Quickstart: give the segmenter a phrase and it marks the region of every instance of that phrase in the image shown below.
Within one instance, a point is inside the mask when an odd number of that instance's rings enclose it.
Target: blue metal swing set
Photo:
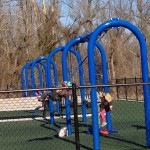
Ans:
[[[141,59],[142,75],[142,79],[143,83],[149,83],[149,77],[147,51],[146,42],[144,36],[140,30],[135,26],[129,22],[124,20],[121,20],[117,18],[113,18],[110,20],[105,22],[100,25],[92,32],[82,36],[73,39],[64,46],[61,46],[55,49],[50,53],[48,57],[41,57],[34,60],[28,63],[23,66],[21,71],[22,85],[22,89],[29,89],[30,84],[32,88],[36,88],[36,85],[34,77],[34,67],[38,68],[39,74],[40,88],[42,88],[42,72],[37,64],[41,63],[43,59],[47,62],[43,64],[45,69],[46,75],[46,87],[51,89],[52,85],[51,65],[53,65],[55,81],[55,86],[58,86],[58,80],[56,64],[53,61],[53,56],[57,54],[58,52],[62,52],[62,71],[63,81],[69,81],[73,75],[70,78],[68,75],[67,63],[68,51],[74,54],[77,59],[79,70],[79,81],[81,86],[84,86],[84,75],[83,77],[84,72],[82,64],[82,60],[80,54],[75,50],[72,47],[80,43],[87,43],[88,47],[87,52],[89,76],[90,85],[96,85],[96,78],[94,72],[96,72],[96,69],[94,61],[94,51],[96,46],[101,54],[102,68],[103,84],[108,86],[108,80],[107,61],[106,54],[104,49],[101,44],[97,41],[98,37],[104,32],[112,28],[116,28],[123,27],[128,29],[135,35],[139,42],[140,48]],[[92,123],[92,131],[93,138],[93,142],[94,150],[100,150],[100,136],[99,132],[98,113],[97,103],[96,88],[91,88],[90,97],[91,95],[91,101]],[[147,147],[150,148],[150,94],[149,85],[143,85],[144,95],[145,117],[146,131],[146,135]],[[68,131],[68,135],[72,135],[72,130],[70,110],[70,102],[69,98],[65,98],[66,120],[66,124]],[[80,88],[82,103],[82,120],[85,124],[87,120],[86,115],[86,106],[84,102],[85,100],[85,92],[84,88]],[[107,122],[107,130],[111,133],[118,131],[112,128],[111,112],[107,112],[106,116]],[[53,102],[50,98],[49,102],[50,108],[50,124],[54,124],[54,113]],[[28,71],[31,70],[31,78],[30,76],[32,82],[29,82],[29,76]],[[109,92],[109,88],[104,86],[104,90],[107,94]]]

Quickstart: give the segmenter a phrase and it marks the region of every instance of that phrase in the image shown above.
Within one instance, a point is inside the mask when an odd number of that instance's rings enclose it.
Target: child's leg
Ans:
[[[43,117],[45,120],[46,116],[46,110],[47,110],[46,106],[46,102],[44,102],[43,105],[44,108],[43,113]]]
[[[100,116],[98,117],[99,127],[101,123]],[[99,113],[100,111],[99,103],[97,104],[98,110]]]
[[[106,113],[105,109],[104,109],[100,111],[100,116],[103,124],[103,122],[107,122],[106,121],[105,113]]]
[[[39,106],[35,108],[33,112],[36,113],[37,113],[39,109],[43,107],[44,106]]]

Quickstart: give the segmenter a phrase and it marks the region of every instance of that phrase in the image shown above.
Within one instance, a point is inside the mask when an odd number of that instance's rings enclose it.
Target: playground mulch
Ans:
[[[31,111],[0,112],[0,121],[3,119],[8,119],[24,118],[24,120],[13,121],[13,120],[5,122],[0,122],[0,127],[1,134],[0,136],[1,150],[42,150],[40,149],[46,150],[50,149],[51,150],[72,150],[76,149],[75,144],[75,140],[74,125],[73,128],[73,133],[70,137],[60,138],[57,136],[58,130],[66,125],[66,120],[62,118],[61,116],[65,114],[65,109],[60,114],[56,113],[56,115],[61,117],[60,118],[55,120],[55,125],[49,125],[49,119],[43,120],[45,119],[37,119],[37,117],[42,117],[42,110],[35,114]],[[136,102],[122,101],[114,100],[113,104],[114,108],[112,112],[112,119],[113,129],[118,130],[118,133],[114,133],[107,135],[100,135],[101,150],[142,150],[146,149],[145,129],[144,116],[144,110],[143,103]],[[79,118],[80,145],[82,149],[93,150],[93,138],[91,134],[87,134],[88,128],[92,127],[91,126],[91,117],[87,117],[87,124],[83,123],[81,118]],[[87,113],[91,112],[90,108],[88,108]],[[79,113],[81,113],[81,107],[79,107]],[[31,120],[27,120],[27,118],[32,118]],[[74,124],[73,119],[71,124]],[[49,112],[46,113],[49,115]]]

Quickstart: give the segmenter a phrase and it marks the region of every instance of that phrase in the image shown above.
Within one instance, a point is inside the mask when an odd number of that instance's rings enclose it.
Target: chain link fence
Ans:
[[[72,104],[71,107],[71,113],[73,130],[73,134],[70,136],[62,138],[58,137],[58,132],[60,128],[66,126],[65,112],[64,103],[61,104],[61,112],[57,112],[56,105],[54,101],[55,120],[55,124],[51,126],[49,118],[50,118],[49,108],[41,107],[39,111],[35,112],[35,108],[42,106],[42,103],[37,100],[37,97],[22,97],[22,91],[0,91],[0,126],[1,134],[0,138],[1,146],[1,150],[36,150],[49,150],[47,149],[54,150],[64,149],[68,150],[72,149],[76,149],[74,122],[73,116],[74,114]],[[112,119],[112,124],[113,128],[119,132],[106,135],[100,135],[101,143],[101,149],[104,150],[138,149],[145,149],[146,144],[145,133],[144,109],[143,96],[143,89],[141,85],[135,85],[131,86],[122,86],[110,87],[110,92],[113,98],[113,109],[111,113]],[[88,132],[92,125],[91,114],[91,108],[87,107],[86,111],[87,115],[87,123],[82,122],[82,118],[81,102],[80,95],[78,95],[78,110],[80,149],[93,149],[93,136]],[[91,99],[88,92],[85,99]],[[118,83],[122,83],[122,81],[118,81]]]
[[[134,101],[136,100],[137,101],[143,101],[143,91],[142,87],[143,89],[142,85],[137,85],[139,86],[129,86],[117,87],[117,99],[122,99]],[[116,84],[124,84],[137,83],[141,83],[142,81],[142,79],[140,78],[136,78],[137,77],[133,78],[129,78],[117,79],[115,80]]]
[[[113,98],[113,109],[111,113],[112,119],[112,128],[117,132],[107,135],[101,135],[101,149],[104,150],[122,150],[127,149],[131,150],[136,149],[146,149],[146,143],[145,122],[144,109],[143,90],[143,86],[141,85],[130,85],[124,86],[126,85],[122,86],[110,87],[110,92]],[[87,123],[88,129],[89,130],[85,129],[84,133],[88,133],[89,135],[89,132],[88,132],[92,125],[91,117],[88,117],[88,125]],[[80,136],[82,143],[83,141],[85,145],[88,145],[92,139],[86,139],[84,136]],[[120,84],[125,84],[121,82],[120,82]],[[80,135],[81,135],[81,131],[80,130]],[[92,145],[90,148],[92,149]]]

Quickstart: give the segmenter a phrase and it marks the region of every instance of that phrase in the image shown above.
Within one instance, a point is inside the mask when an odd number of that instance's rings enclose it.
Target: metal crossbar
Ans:
[[[127,86],[142,85],[150,85],[150,82],[146,83],[142,83],[141,82],[137,83],[130,83],[126,84],[128,83],[124,84],[125,83],[121,84],[112,84],[102,85],[104,84],[98,85],[89,85],[79,86],[75,87],[78,89],[83,88],[90,88],[105,87],[114,87],[118,86],[116,87],[121,86]],[[26,92],[37,91],[52,90],[68,89],[71,89],[71,87],[62,87],[60,88],[56,87],[54,88],[50,88],[36,89],[21,90],[8,90],[10,91],[6,90],[8,91],[4,90],[1,90],[0,93],[6,93],[21,92]]]

